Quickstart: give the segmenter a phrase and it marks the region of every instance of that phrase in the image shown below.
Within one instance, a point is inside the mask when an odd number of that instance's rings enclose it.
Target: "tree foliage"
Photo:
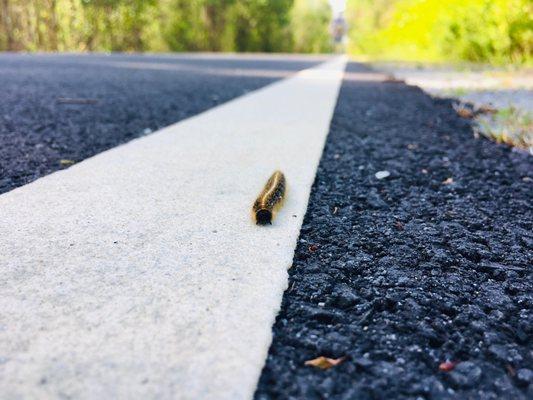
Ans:
[[[350,51],[355,54],[365,54],[379,58],[405,60],[490,62],[495,64],[512,63],[531,63],[533,52],[533,2],[529,0],[348,0],[347,14],[350,25]]]
[[[294,36],[294,48],[296,52],[311,53],[321,53],[331,51],[331,36],[327,30],[322,28],[329,25],[331,16],[331,11],[327,2],[319,0],[296,0],[292,12],[291,25]]]
[[[329,50],[329,34],[330,11],[326,0],[244,0],[0,0],[0,50],[89,51],[244,51],[287,52],[294,51],[313,52]]]

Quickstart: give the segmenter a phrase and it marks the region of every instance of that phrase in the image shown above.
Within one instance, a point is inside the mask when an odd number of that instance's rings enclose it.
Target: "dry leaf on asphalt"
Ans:
[[[60,161],[60,165],[63,166],[69,166],[74,164],[75,162],[75,161],[67,159],[61,159]]]
[[[311,366],[322,369],[328,369],[337,365],[343,362],[345,358],[346,357],[342,357],[335,359],[329,358],[322,356],[321,356],[314,359],[306,361],[305,364],[307,366]]]
[[[495,108],[489,105],[482,105],[476,109],[477,113],[482,114],[494,114],[498,112],[499,111]]]
[[[457,364],[457,362],[455,362],[447,360],[447,361],[440,363],[439,368],[439,370],[445,372],[449,372],[454,369]]]
[[[452,184],[454,182],[453,178],[449,177],[451,178],[447,178],[445,181],[441,182],[446,185]]]
[[[452,106],[460,117],[468,119],[472,118],[474,115],[473,110],[469,108],[464,104],[458,103],[454,103]]]

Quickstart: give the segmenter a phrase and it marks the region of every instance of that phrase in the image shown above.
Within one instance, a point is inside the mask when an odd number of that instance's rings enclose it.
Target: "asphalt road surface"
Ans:
[[[255,394],[256,399],[524,399],[533,397],[532,306],[532,283],[533,214],[531,208],[533,172],[531,156],[474,136],[470,121],[458,117],[449,100],[433,99],[418,88],[381,80],[360,64],[350,63],[346,72],[294,256],[288,287],[273,332],[273,342]],[[0,55],[0,193],[8,191],[76,162],[286,77],[302,69],[317,65],[321,60],[301,57],[171,56],[59,56]],[[305,361],[321,356],[344,359],[339,365],[324,371],[305,365]]]
[[[0,54],[0,194],[110,148],[196,114],[319,63],[324,57],[241,57],[198,55],[194,56],[102,55],[46,55]]]
[[[418,88],[399,83],[365,82],[358,80],[359,64],[350,64],[341,90],[322,159],[315,181],[290,274],[289,287],[284,296],[282,308],[274,328],[274,338],[255,398],[331,399],[524,399],[532,397],[532,283],[533,215],[531,207],[533,175],[531,156],[474,136],[469,122],[453,112],[452,101],[433,99]],[[303,364],[319,356],[334,358],[346,357],[343,363],[328,370],[318,370]],[[457,365],[448,373],[438,369],[446,360]],[[375,173],[388,170],[390,176],[377,180]]]

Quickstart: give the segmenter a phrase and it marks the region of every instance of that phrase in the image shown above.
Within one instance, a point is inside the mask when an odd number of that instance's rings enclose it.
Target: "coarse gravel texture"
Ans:
[[[491,106],[499,109],[516,108],[531,114],[533,113],[533,89],[483,90],[473,90],[455,91],[436,89],[429,89],[428,92],[436,96],[443,97],[452,97],[460,99],[461,101],[475,104],[479,106]]]
[[[474,116],[477,123],[477,130],[482,134],[500,143],[507,143],[529,151],[533,155],[533,129],[532,125],[533,115],[533,70],[524,68],[513,71],[480,64],[450,65],[414,65],[410,63],[391,63],[373,63],[372,66],[393,76],[397,79],[402,79],[408,84],[418,86],[432,95],[438,97],[457,99],[458,106],[462,108],[489,109],[499,110],[497,114],[489,113],[482,113]]]
[[[173,56],[137,55],[15,54],[3,53],[0,57],[0,194],[115,146],[196,114],[306,68],[316,65],[326,58],[319,58],[268,56],[223,56],[209,55],[197,56],[183,55]]]
[[[533,329],[531,259],[533,244],[532,183],[532,158],[526,154],[483,138],[474,138],[469,120],[461,119],[452,108],[452,100],[432,98],[419,88],[396,82],[365,82],[355,79],[362,66],[349,64],[352,79],[344,81],[309,202],[281,310],[274,327],[274,339],[255,395],[256,399],[524,399],[533,397],[533,384],[531,336]],[[320,356],[347,358],[339,365],[325,371],[304,365],[304,361]],[[449,359],[456,367],[449,372],[439,371],[439,365]],[[376,179],[377,171],[390,171],[390,177]]]

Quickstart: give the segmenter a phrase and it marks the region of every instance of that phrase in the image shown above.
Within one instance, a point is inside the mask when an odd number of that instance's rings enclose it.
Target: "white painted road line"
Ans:
[[[338,58],[144,137],[108,151],[0,196],[0,392],[5,399],[54,398],[97,399],[251,399],[271,341],[271,329],[287,284],[287,274],[339,90],[346,59]],[[271,173],[278,168],[285,173],[288,183],[287,201],[271,227],[256,227],[251,220],[251,205]]]

